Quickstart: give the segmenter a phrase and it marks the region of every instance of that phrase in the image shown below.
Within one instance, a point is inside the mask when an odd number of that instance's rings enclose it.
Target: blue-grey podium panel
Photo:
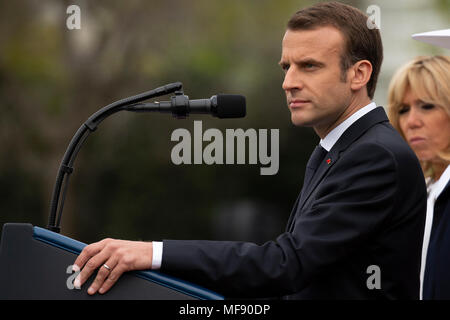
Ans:
[[[130,272],[123,274],[116,284],[105,294],[87,295],[87,288],[94,278],[95,274],[84,284],[81,290],[71,289],[75,275],[71,270],[71,266],[86,244],[39,227],[34,227],[30,224],[24,224],[6,223],[3,228],[0,249],[0,299],[90,299],[99,299],[168,300],[191,299],[214,300],[223,300],[222,296],[211,291],[190,283],[153,271],[144,271]]]

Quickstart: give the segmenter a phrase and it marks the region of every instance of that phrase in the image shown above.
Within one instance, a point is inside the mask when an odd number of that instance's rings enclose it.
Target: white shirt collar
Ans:
[[[434,197],[434,200],[438,198],[440,194],[444,189],[450,179],[450,166],[449,164],[442,174],[440,178],[436,182],[432,184],[430,192],[430,196]]]
[[[377,107],[376,102],[371,102],[371,103],[362,108],[357,111],[331,131],[329,132],[325,138],[320,140],[320,145],[329,152],[331,149],[344,132],[355,122],[360,118]]]

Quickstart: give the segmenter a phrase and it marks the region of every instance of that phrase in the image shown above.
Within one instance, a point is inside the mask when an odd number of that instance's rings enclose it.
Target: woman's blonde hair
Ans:
[[[450,57],[444,56],[420,56],[401,67],[394,75],[389,85],[388,102],[388,113],[391,124],[405,137],[399,125],[399,111],[404,106],[402,102],[405,94],[408,90],[412,90],[417,97],[424,102],[432,104],[444,110],[450,118]],[[421,161],[422,168],[425,176],[434,178],[434,173],[430,161]],[[450,161],[450,141],[448,148],[437,154],[444,161]]]

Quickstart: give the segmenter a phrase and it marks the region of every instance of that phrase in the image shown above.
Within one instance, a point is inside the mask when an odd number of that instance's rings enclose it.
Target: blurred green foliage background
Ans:
[[[314,2],[297,0],[159,1],[93,1],[21,0],[0,2],[0,224],[7,222],[24,222],[46,227],[51,194],[61,159],[73,134],[90,115],[107,104],[172,82],[182,81],[185,93],[192,99],[207,98],[218,93],[243,94],[247,100],[247,118],[222,120],[195,114],[181,121],[168,115],[119,113],[105,120],[87,140],[77,158],[71,179],[62,220],[62,233],[84,242],[97,241],[104,237],[155,240],[166,238],[247,240],[261,242],[275,238],[283,230],[302,183],[305,164],[318,139],[311,128],[297,128],[292,125],[281,86],[283,75],[278,65],[281,51],[281,40],[289,17],[299,9]],[[277,175],[263,176],[259,175],[260,165],[174,165],[169,155],[175,143],[169,139],[175,128],[186,128],[193,134],[193,120],[203,120],[203,129],[218,128],[224,133],[226,128],[280,129],[280,167]],[[81,9],[81,30],[70,30],[66,27],[67,7],[76,3]],[[429,3],[433,9],[448,16],[449,2],[444,0]],[[370,4],[380,4],[383,11],[383,1],[344,1],[363,10]],[[436,53],[434,48],[417,45],[417,53]],[[392,70],[386,70],[380,80],[386,85]]]

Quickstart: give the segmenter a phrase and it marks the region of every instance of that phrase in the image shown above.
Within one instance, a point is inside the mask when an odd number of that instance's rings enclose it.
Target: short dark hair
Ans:
[[[346,71],[357,62],[361,60],[368,60],[372,65],[372,72],[371,77],[367,85],[367,92],[370,99],[374,96],[375,89],[383,58],[383,49],[380,32],[377,28],[368,28],[368,16],[356,8],[339,2],[323,2],[301,10],[295,13],[288,22],[287,27],[290,30],[310,30],[325,26],[332,26],[339,30],[343,35],[344,39],[344,50],[341,59],[341,75],[345,81]]]

